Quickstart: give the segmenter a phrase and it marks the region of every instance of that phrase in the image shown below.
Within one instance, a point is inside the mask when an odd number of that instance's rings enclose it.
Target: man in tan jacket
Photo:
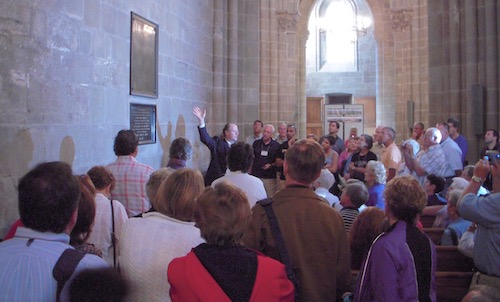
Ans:
[[[346,292],[350,291],[351,272],[350,267],[350,250],[347,237],[342,218],[328,203],[313,191],[311,184],[320,174],[325,158],[323,150],[317,142],[305,139],[291,146],[286,153],[283,167],[286,178],[286,187],[275,194],[272,198],[272,207],[276,216],[293,269],[299,284],[299,301],[336,301]],[[244,235],[243,240],[248,247],[256,249],[277,260],[281,260],[264,208],[260,204],[256,204],[252,210],[253,214],[251,224]]]

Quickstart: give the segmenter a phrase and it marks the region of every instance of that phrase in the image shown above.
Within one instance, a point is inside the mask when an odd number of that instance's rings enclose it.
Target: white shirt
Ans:
[[[321,187],[320,187],[316,189],[315,192],[318,196],[322,197],[327,200],[330,205],[331,206],[332,206],[337,203],[340,204],[339,202],[339,198],[331,193],[330,193],[328,189]]]
[[[169,217],[158,212],[143,213],[143,218],[131,218],[125,222],[119,242],[120,255],[119,260],[122,275],[129,281],[131,286],[128,301],[171,301],[169,293],[170,287],[167,277],[167,269],[170,262],[175,258],[185,256],[193,248],[204,242],[200,234],[200,230],[195,227],[195,223],[182,221]]]
[[[257,201],[267,198],[267,194],[264,187],[262,180],[256,177],[240,171],[228,171],[224,176],[217,179],[212,183],[212,187],[221,182],[226,181],[234,185],[242,190],[246,195],[248,199],[251,208],[255,205]]]
[[[112,222],[110,201],[107,197],[100,193],[97,193],[95,199],[96,207],[96,211],[94,223],[88,242],[93,244],[102,251],[103,258],[108,264],[113,265],[113,250],[111,237],[112,229]],[[123,225],[128,218],[125,208],[119,201],[113,200],[113,204],[115,228],[115,237],[120,239],[121,230]],[[118,249],[117,251],[117,257],[118,255]]]
[[[252,146],[254,141],[261,139],[263,135],[261,134],[263,133],[259,134],[259,136],[256,136],[253,134],[250,135],[245,138],[245,143],[247,143],[251,145]]]

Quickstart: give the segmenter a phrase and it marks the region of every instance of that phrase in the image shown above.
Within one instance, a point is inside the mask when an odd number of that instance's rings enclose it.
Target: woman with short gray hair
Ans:
[[[386,178],[386,170],[382,162],[372,160],[367,163],[365,175],[365,183],[368,189],[369,195],[369,199],[365,204],[368,206],[375,206],[381,209],[385,208],[383,193],[385,188]]]

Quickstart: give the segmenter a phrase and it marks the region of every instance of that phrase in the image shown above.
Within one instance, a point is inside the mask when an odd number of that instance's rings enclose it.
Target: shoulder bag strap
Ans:
[[[111,238],[113,250],[113,266],[116,270],[116,247],[115,226],[114,209],[113,205],[113,201],[110,197],[111,212],[112,224],[112,229]]]
[[[285,265],[286,273],[288,278],[293,284],[295,288],[295,296],[297,300],[299,290],[298,281],[293,271],[292,265],[289,257],[279,225],[277,218],[272,207],[273,198],[266,198],[257,202],[264,208],[264,209],[270,225],[273,235],[275,239],[277,248],[279,252],[282,263]]]
[[[61,293],[66,283],[73,274],[77,266],[81,260],[84,256],[84,253],[74,249],[68,248],[63,252],[57,261],[53,269],[53,276],[57,283],[57,292],[56,301],[59,302]]]

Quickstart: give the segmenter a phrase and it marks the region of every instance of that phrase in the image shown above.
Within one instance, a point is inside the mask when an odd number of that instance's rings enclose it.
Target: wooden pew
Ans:
[[[467,294],[473,276],[473,272],[449,272],[437,271],[436,274],[436,289],[437,301],[442,302],[452,302],[461,301],[463,297]]]
[[[435,245],[439,245],[444,231],[446,229],[442,228],[428,228],[424,227],[423,230],[424,233],[432,240]]]
[[[425,207],[420,215],[420,221],[422,224],[424,228],[430,228],[432,227],[436,217],[437,212],[445,205],[438,205],[436,206],[427,206]]]
[[[437,258],[437,271],[441,271],[468,272],[472,272],[474,266],[473,259],[470,258],[461,253],[456,246],[436,246]]]
[[[423,228],[432,228],[434,222],[436,217],[435,215],[421,215],[420,218],[420,219],[421,224],[422,222]]]
[[[436,287],[437,301],[451,302],[452,301],[460,301],[467,294],[473,275],[474,264],[472,259],[462,254],[456,246],[436,246],[437,258]]]

